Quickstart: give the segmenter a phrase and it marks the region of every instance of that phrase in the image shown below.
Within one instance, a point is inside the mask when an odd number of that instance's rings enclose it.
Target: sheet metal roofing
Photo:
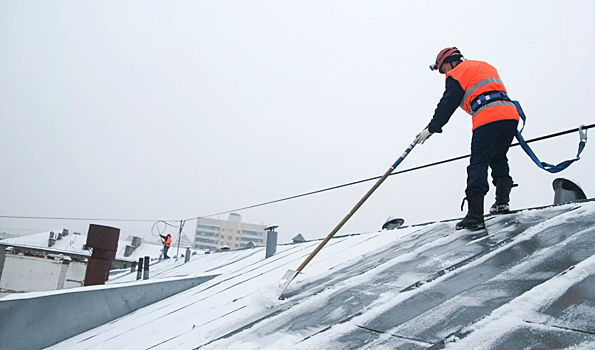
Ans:
[[[184,275],[219,275],[206,283],[55,345],[50,349],[200,349],[483,349],[595,349],[595,201],[531,210],[526,210],[507,215],[486,217],[488,236],[474,240],[473,233],[453,230],[456,220],[384,231],[342,236],[332,239],[290,286],[285,300],[278,300],[281,276],[289,269],[295,269],[317,245],[319,241],[279,246],[276,255],[266,260],[263,248],[196,256],[187,264],[170,260],[152,266],[151,279]],[[113,279],[110,283],[134,280],[134,273]]]

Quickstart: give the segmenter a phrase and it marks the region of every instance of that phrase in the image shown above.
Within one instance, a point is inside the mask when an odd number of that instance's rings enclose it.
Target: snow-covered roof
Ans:
[[[151,266],[151,279],[185,275],[221,274],[206,283],[55,345],[50,349],[116,349],[127,348],[160,349],[398,349],[545,349],[554,348],[595,349],[595,202],[585,202],[488,217],[486,223],[489,236],[478,239],[467,231],[454,231],[455,221],[440,222],[427,225],[403,227],[393,230],[337,237],[331,240],[293,282],[287,291],[288,298],[279,301],[280,281],[287,269],[295,269],[317,245],[319,241],[279,246],[275,255],[267,260],[263,248],[194,256],[190,262],[167,260]],[[135,280],[135,273],[114,278],[110,283]]]
[[[28,248],[42,249],[47,251],[65,254],[72,253],[85,256],[91,256],[91,251],[83,249],[83,245],[87,242],[87,234],[75,234],[71,233],[54,242],[56,243],[50,247],[48,243],[50,231],[40,233],[12,238],[0,241],[1,245],[11,245]],[[129,257],[124,256],[126,245],[130,245],[132,241],[119,240],[116,255],[116,259],[121,260],[136,260],[140,257],[149,256],[156,259],[160,254],[163,245],[155,244],[143,241],[140,246],[135,249]],[[55,230],[56,235],[63,230]]]

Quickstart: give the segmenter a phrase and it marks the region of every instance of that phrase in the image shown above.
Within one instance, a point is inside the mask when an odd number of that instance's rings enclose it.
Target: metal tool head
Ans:
[[[284,275],[280,281],[280,285],[282,289],[279,298],[279,300],[285,300],[284,293],[290,284],[293,280],[299,273],[299,271],[292,270],[288,270]]]

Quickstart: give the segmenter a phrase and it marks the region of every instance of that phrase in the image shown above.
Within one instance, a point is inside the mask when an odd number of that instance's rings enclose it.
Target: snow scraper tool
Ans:
[[[282,290],[278,300],[285,300],[283,294],[293,280],[325,245],[355,213],[372,194],[386,179],[392,172],[407,156],[416,145],[414,140],[396,161],[360,200],[342,220],[326,237],[306,259],[302,263],[296,270],[288,270],[282,278],[280,285],[282,285]]]

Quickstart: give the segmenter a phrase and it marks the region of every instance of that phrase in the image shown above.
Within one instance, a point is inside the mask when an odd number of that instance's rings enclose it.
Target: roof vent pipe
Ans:
[[[142,257],[140,257],[138,262],[137,269],[137,275],[136,280],[140,280],[142,277],[144,261],[144,258]]]
[[[554,199],[554,205],[572,202],[574,201],[587,199],[587,196],[578,184],[568,179],[562,178],[558,178],[553,181],[553,188],[555,192]]]
[[[185,258],[184,263],[186,263],[190,261],[191,251],[191,247],[187,246],[186,249],[186,253],[184,257]]]
[[[382,230],[390,230],[397,229],[403,225],[404,223],[404,219],[400,218],[394,218],[396,217],[389,216],[385,222],[382,227]]]
[[[143,280],[148,280],[149,278],[149,272],[150,258],[149,256],[145,256],[144,259],[144,267]]]
[[[292,238],[293,244],[297,244],[306,242],[307,241],[303,236],[301,233]]]
[[[56,242],[56,237],[54,232],[52,230],[49,234],[48,247],[52,247]]]
[[[278,233],[274,230],[279,227],[276,225],[270,225],[264,228],[267,232],[268,230],[266,240],[266,246],[265,259],[270,257],[274,255],[276,253],[277,243]]]

